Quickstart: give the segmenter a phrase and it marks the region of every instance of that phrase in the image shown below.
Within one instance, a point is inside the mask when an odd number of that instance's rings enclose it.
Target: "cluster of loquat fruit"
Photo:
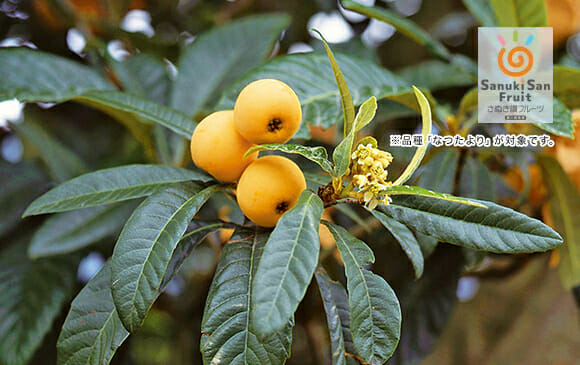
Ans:
[[[236,197],[241,210],[252,222],[265,227],[273,227],[284,213],[295,205],[302,191],[306,189],[305,177],[299,167],[288,158],[271,155],[258,158],[258,151],[245,156],[248,150],[258,144],[285,144],[299,129],[302,118],[300,101],[294,91],[283,82],[273,79],[261,79],[248,84],[239,94],[235,103],[234,110],[218,111],[211,114],[202,120],[195,129],[191,141],[191,155],[196,166],[206,171],[215,178],[224,182],[237,182]]]

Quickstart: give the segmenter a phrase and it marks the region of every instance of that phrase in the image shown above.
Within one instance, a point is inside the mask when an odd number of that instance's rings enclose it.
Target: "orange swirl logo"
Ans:
[[[511,69],[507,68],[504,63],[504,55],[507,49],[502,48],[498,54],[498,64],[503,73],[509,76],[516,77],[523,76],[529,72],[533,66],[534,59],[532,54],[530,50],[523,46],[517,46],[512,48],[507,55],[507,63]],[[521,54],[525,54],[526,58]]]
[[[499,34],[498,39],[502,45],[502,47],[498,54],[497,61],[499,67],[504,74],[514,77],[520,77],[525,75],[532,69],[534,62],[534,58],[532,52],[527,47],[533,40],[533,35],[529,36],[526,41],[524,46],[519,45],[512,48],[508,53],[506,58],[508,66],[506,67],[504,60],[504,56],[506,52],[506,48],[505,47],[506,43],[503,37]],[[517,32],[514,32],[514,40],[517,40]]]

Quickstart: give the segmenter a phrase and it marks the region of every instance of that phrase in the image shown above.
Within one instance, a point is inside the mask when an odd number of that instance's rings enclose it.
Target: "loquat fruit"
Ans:
[[[190,148],[193,161],[196,166],[204,170],[217,179],[226,182],[233,182],[238,180],[247,166],[257,158],[258,152],[254,153],[245,158],[244,155],[253,144],[244,139],[236,130],[234,126],[233,115],[233,110],[227,111],[219,111],[211,114],[202,120],[195,129],[192,136]]]
[[[302,118],[302,114],[300,102],[294,91],[287,85],[279,80],[271,79],[261,79],[248,84],[240,93],[236,101],[234,109],[234,119],[237,130],[247,140],[257,144],[278,143],[286,143],[298,131]]]
[[[306,189],[305,177],[299,167],[290,159],[280,156],[271,155],[259,158],[248,166],[240,178],[237,188],[237,201],[243,213],[253,222],[264,227],[274,227],[282,215],[296,204],[302,191]]]

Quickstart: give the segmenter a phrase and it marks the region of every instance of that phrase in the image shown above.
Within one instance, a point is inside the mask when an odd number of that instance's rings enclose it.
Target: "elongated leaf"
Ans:
[[[390,188],[386,191],[388,195],[392,196],[395,195],[414,195],[436,199],[451,202],[477,207],[481,207],[485,208],[485,205],[476,201],[443,193],[434,192],[420,187],[414,186],[398,185]]]
[[[59,365],[88,364],[95,365],[108,364],[116,351],[129,334],[123,325],[116,310],[111,293],[111,263],[109,260],[97,275],[90,280],[73,301],[57,343],[58,354],[57,361]],[[185,258],[189,255],[195,246],[209,233],[219,228],[222,224],[214,224],[196,227],[182,238],[172,258],[163,283],[161,287],[161,292],[178,271]]]
[[[73,99],[108,113],[116,117],[118,112],[127,113],[140,117],[142,121],[151,121],[163,126],[184,137],[190,139],[196,124],[191,118],[184,114],[175,110],[138,96],[127,93],[116,91],[90,91],[77,96]]]
[[[108,364],[112,358],[117,349],[130,334],[123,326],[114,305],[111,294],[111,266],[109,260],[80,292],[71,304],[71,309],[62,328],[57,344],[59,365],[86,364]]]
[[[65,254],[83,248],[104,238],[119,232],[124,223],[130,215],[136,204],[128,203],[120,203],[115,205],[92,207],[73,212],[62,213],[48,218],[37,231],[33,237],[27,254],[32,258]]]
[[[19,241],[12,246],[0,252],[0,363],[7,365],[15,365],[26,364],[41,344],[46,333],[50,331],[53,322],[73,290],[75,280],[77,259],[71,256],[59,258],[30,261],[26,255],[27,241]]]
[[[433,237],[440,241],[480,250],[501,253],[512,253],[545,251],[556,247],[562,243],[562,239],[559,234],[540,221],[508,208],[489,202],[476,200],[472,200],[486,207],[480,207],[472,206],[414,195],[415,196],[393,196],[393,204],[380,208],[384,213],[415,230]]]
[[[417,99],[417,102],[421,110],[422,126],[421,134],[423,135],[424,145],[417,148],[411,161],[400,176],[395,181],[392,185],[401,185],[407,181],[417,169],[425,154],[428,146],[427,141],[428,136],[431,132],[432,126],[432,119],[430,106],[427,99],[420,90],[413,86],[413,90]]]
[[[374,256],[372,250],[363,242],[354,237],[342,227],[326,221],[324,223],[329,229],[335,239],[342,258],[344,262],[347,279],[347,287],[349,295],[350,317],[350,328],[355,346],[360,356],[367,364],[383,364],[389,359],[395,350],[399,341],[401,324],[401,311],[398,300],[394,292],[386,282],[379,276],[366,269],[365,266],[374,263]]]
[[[325,172],[331,173],[333,167],[328,158],[327,150],[323,146],[312,147],[293,144],[265,144],[263,145],[258,145],[251,148],[244,154],[247,156],[257,151],[274,150],[281,151],[287,153],[298,154],[318,164]]]
[[[355,131],[359,131],[369,124],[375,117],[378,106],[376,97],[372,96],[360,106],[359,110],[355,118],[354,127]]]
[[[46,188],[47,181],[41,170],[31,163],[21,163],[14,165],[0,162],[0,237],[21,221],[21,216],[29,203],[39,194],[43,192]]]
[[[93,172],[77,177],[58,186],[35,200],[24,212],[24,216],[67,211],[88,207],[124,201],[149,195],[158,189],[176,183],[192,180],[205,182],[210,181],[210,177],[200,172],[159,165],[127,165]]]
[[[1,48],[0,53],[0,63],[2,67],[0,71],[0,100],[5,100],[15,98],[22,102],[36,102],[41,101],[62,102],[70,99],[89,90],[110,90],[114,88],[100,75],[88,67],[61,57],[27,48]]]
[[[250,313],[255,304],[251,291],[252,286],[255,282],[257,268],[262,258],[268,234],[256,231],[252,232],[237,231],[230,242],[225,245],[221,258],[215,273],[206,303],[202,324],[202,332],[201,349],[205,363],[278,364],[282,364],[290,354],[293,320],[289,320],[282,329],[267,336],[260,336],[256,330],[255,324],[251,319]]]
[[[354,127],[341,142],[337,146],[333,151],[333,155],[334,169],[333,176],[337,177],[341,177],[345,175],[348,169],[350,163],[351,157],[352,147],[354,143],[356,133]]]
[[[235,81],[247,71],[259,65],[270,53],[281,33],[289,24],[290,20],[288,16],[279,14],[248,17],[211,30],[198,36],[193,43],[184,50],[177,65],[178,75],[172,91],[171,100],[171,106],[189,115],[194,116],[212,100],[221,89]]]
[[[460,195],[468,198],[472,198],[493,201],[495,201],[495,182],[492,173],[485,164],[475,157],[467,156],[464,161],[460,177],[459,185],[458,187]]]
[[[339,177],[344,176],[348,169],[351,159],[351,155],[355,140],[356,133],[365,126],[372,121],[376,113],[377,107],[377,103],[376,98],[373,96],[363,103],[360,108],[353,123],[350,123],[350,129],[344,138],[335,149],[333,153],[333,159],[335,168],[333,176]]]
[[[479,22],[482,26],[487,27],[493,27],[497,26],[497,20],[488,0],[463,0],[464,5],[468,8],[470,12]]]
[[[308,54],[299,54],[277,57],[248,73],[238,81],[226,89],[216,109],[232,109],[236,98],[241,89],[252,81],[263,78],[275,78],[288,84],[298,95],[303,111],[303,119],[306,124],[322,126],[326,129],[341,119],[342,114],[340,94],[326,54],[322,53],[310,53]],[[376,96],[378,100],[388,98],[417,110],[416,100],[409,85],[404,81],[387,70],[368,60],[341,54],[336,54],[336,59],[352,93],[354,105],[359,105],[372,96]]]
[[[318,259],[320,247],[318,232],[318,228],[324,205],[318,196],[306,190],[301,195],[295,207],[282,216],[265,245],[263,257],[258,266],[252,288],[252,298],[255,304],[251,308],[251,321],[255,324],[256,332],[263,336],[276,332],[285,326],[291,318],[303,297],[315,271]]]
[[[53,178],[60,182],[70,179],[88,171],[84,163],[76,154],[50,134],[47,130],[37,123],[32,120],[36,119],[32,113],[25,113],[25,122],[20,124],[14,124],[13,126],[19,136],[23,139],[26,147],[36,150],[37,154],[47,167],[50,174]]]
[[[574,139],[574,128],[575,124],[572,118],[572,112],[557,98],[553,98],[553,123],[533,123],[538,127],[553,134],[569,138]]]
[[[490,0],[489,2],[497,20],[497,26],[504,27],[546,27],[548,23],[546,9],[546,5],[544,0]]]
[[[170,187],[146,199],[134,212],[125,225],[115,246],[112,258],[112,293],[116,308],[125,327],[131,332],[136,331],[141,325],[146,315],[157,296],[174,250],[192,218],[212,194],[222,188],[218,184],[200,191],[199,187],[191,183],[176,187]]]
[[[412,232],[408,227],[401,223],[374,209],[371,213],[381,222],[381,223],[395,238],[400,244],[404,252],[411,262],[413,266],[415,277],[418,278],[423,274],[424,266],[424,260],[420,244],[415,237]]]
[[[538,160],[545,173],[543,175],[547,181],[551,192],[549,205],[551,214],[555,227],[562,235],[565,243],[559,248],[560,258],[559,272],[564,287],[569,291],[580,284],[580,196],[576,188],[557,161],[552,157],[539,155]]]
[[[397,74],[415,86],[427,88],[431,91],[454,87],[461,87],[474,85],[476,82],[471,73],[460,66],[437,60],[433,60],[420,63],[416,65],[408,66],[400,70]]]
[[[114,90],[113,86],[92,69],[67,59],[50,54],[25,48],[5,48],[0,51],[0,63],[4,66],[0,72],[0,80],[4,80],[0,86],[0,100],[15,98],[22,102],[63,102],[71,100],[87,92],[98,90]],[[147,150],[152,150],[147,128],[142,125],[142,120],[132,114],[125,112],[93,102],[93,106],[98,107],[125,125],[138,141],[142,143]]]
[[[356,364],[355,359],[344,354],[347,353],[354,355],[355,351],[350,332],[350,324],[348,298],[346,291],[340,283],[333,281],[320,266],[315,273],[315,275],[325,310],[329,331],[330,332],[332,363],[333,365]]]
[[[422,173],[419,180],[419,185],[424,188],[430,190],[435,190],[439,192],[449,194],[454,190],[455,175],[457,170],[459,158],[459,151],[454,148],[445,148],[436,152],[436,154],[424,165]]]
[[[445,46],[434,38],[426,31],[412,21],[384,8],[363,5],[351,0],[342,0],[341,3],[347,9],[390,24],[399,32],[419,44],[423,46],[433,54],[445,60],[450,60],[451,55]]]
[[[331,49],[326,41],[320,32],[316,31],[320,36],[326,51],[336,82],[339,91],[343,114],[344,120],[343,128],[345,138],[350,132],[355,118],[355,114],[353,100],[345,78]]]
[[[113,87],[92,70],[63,58],[37,51],[16,48],[0,50],[0,63],[4,66],[0,74],[0,79],[4,80],[0,88],[0,100],[15,98],[22,102],[60,102],[75,100],[99,109],[126,123],[135,135],[134,119],[128,120],[125,115],[137,115],[142,121],[149,120],[164,126],[185,137],[190,138],[196,123],[186,115],[167,107],[134,95],[117,91],[113,91]]]
[[[123,89],[131,93],[165,105],[167,101],[171,84],[166,64],[160,59],[147,53],[137,53],[130,58],[122,61],[114,61],[112,65],[114,70],[122,85]]]

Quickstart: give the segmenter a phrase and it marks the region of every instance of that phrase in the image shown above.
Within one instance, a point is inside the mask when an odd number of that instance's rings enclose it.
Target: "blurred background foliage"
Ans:
[[[60,55],[93,67],[125,90],[162,103],[168,103],[168,80],[174,78],[179,54],[204,31],[245,16],[275,12],[290,14],[292,21],[272,51],[272,55],[321,50],[321,43],[307,31],[312,28],[320,29],[336,51],[366,58],[433,92],[443,116],[450,116],[474,81],[459,70],[437,79],[440,64],[432,64],[421,73],[413,66],[433,58],[429,52],[395,30],[392,25],[341,9],[334,0],[162,0],[0,0],[0,47],[26,46]],[[372,247],[378,259],[372,270],[388,279],[402,301],[403,325],[401,342],[390,364],[428,363],[471,364],[495,363],[572,364],[580,358],[580,335],[577,306],[571,291],[563,288],[556,271],[561,259],[558,251],[531,255],[505,256],[479,253],[424,239],[425,275],[416,281],[411,266],[394,237],[361,209],[336,208],[326,210],[325,218],[343,224]],[[139,133],[96,110],[76,103],[22,105],[14,101],[0,103],[0,248],[7,258],[18,244],[25,246],[46,217],[34,217],[21,221],[19,216],[30,201],[58,183],[88,171],[119,165],[155,160],[164,162],[176,144],[162,128],[153,132],[155,140],[166,144],[139,143]],[[223,231],[207,238],[191,255],[148,316],[143,328],[124,343],[113,359],[114,364],[200,364],[199,344],[201,318],[209,285],[223,244],[232,232]],[[548,203],[555,191],[531,151],[460,150],[443,148],[432,152],[414,182],[434,190],[497,201],[555,225]],[[477,29],[479,22],[465,7],[488,6],[486,1],[464,0],[360,0],[360,4],[381,6],[416,22],[453,52],[476,59]],[[290,364],[329,364],[330,348],[323,309],[317,288],[310,288],[297,313]],[[548,23],[554,27],[555,62],[573,68],[580,68],[580,0],[546,0]],[[396,158],[390,175],[396,177],[411,157],[412,149],[387,147],[388,134],[416,131],[417,115],[393,102],[381,101],[377,120],[365,133],[374,135]],[[556,147],[542,152],[554,157],[564,169],[545,163],[555,183],[568,181],[567,192],[576,202],[580,181],[580,140],[556,136]],[[101,235],[100,241],[73,255],[71,265],[79,265],[74,287],[77,293],[110,255],[120,225]],[[59,314],[30,363],[49,364],[54,362],[58,334],[69,306]],[[228,197],[217,198],[199,214],[240,222],[244,218]],[[328,233],[321,229],[322,254],[327,268],[341,269],[335,245]],[[327,130],[311,126],[312,143],[333,147],[341,133],[334,126]],[[506,126],[508,132],[522,132],[522,126]],[[573,237],[566,244],[580,247]],[[576,299],[580,296],[575,281]],[[506,131],[500,125],[495,131]]]

